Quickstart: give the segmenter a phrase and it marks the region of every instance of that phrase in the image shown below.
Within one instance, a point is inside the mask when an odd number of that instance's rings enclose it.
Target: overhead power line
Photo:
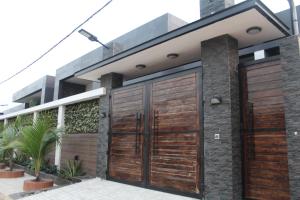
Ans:
[[[50,48],[44,53],[28,65],[23,68],[14,74],[0,82],[0,86],[1,85],[6,82],[10,80],[16,76],[32,66],[34,64],[40,60],[45,56],[59,45],[65,40],[73,34],[78,29],[86,23],[92,18],[100,12],[113,1],[111,0],[110,0],[103,6],[91,15],[85,20],[75,28],[68,34],[64,37],[58,42]]]

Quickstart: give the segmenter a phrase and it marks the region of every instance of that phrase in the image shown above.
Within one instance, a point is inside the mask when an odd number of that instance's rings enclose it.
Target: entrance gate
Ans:
[[[284,96],[282,88],[282,80],[281,76],[282,70],[279,60],[264,63],[247,66],[241,69],[241,74],[240,78],[242,87],[242,110],[244,154],[244,190],[246,199],[281,200],[290,199],[289,188],[286,133],[285,126],[284,103]]]
[[[201,169],[200,162],[201,158],[200,131],[201,126],[200,109],[201,90],[200,87],[200,72],[197,70],[185,72],[154,80],[113,90],[111,96],[111,126],[109,156],[109,178],[146,187],[164,190],[196,195],[200,193]]]

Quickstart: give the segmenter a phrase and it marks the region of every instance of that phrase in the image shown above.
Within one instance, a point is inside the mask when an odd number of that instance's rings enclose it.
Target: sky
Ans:
[[[0,37],[0,82],[29,64],[61,39],[93,13],[104,5],[108,0],[13,0],[6,1],[0,0],[0,22],[1,26]],[[82,27],[97,36],[101,42],[106,43],[122,35],[139,26],[168,12],[188,22],[192,22],[199,19],[199,0],[113,0],[111,4]],[[99,47],[99,44],[91,42],[76,32],[44,58],[22,73],[4,84],[0,85],[0,105],[4,105],[8,104],[8,106],[0,106],[0,112],[16,105],[12,103],[12,94],[45,75],[55,75],[56,70],[75,59]],[[274,13],[288,8],[287,0],[262,0]],[[300,0],[295,0],[296,5],[300,5]],[[236,0],[235,3],[239,3],[244,0]]]

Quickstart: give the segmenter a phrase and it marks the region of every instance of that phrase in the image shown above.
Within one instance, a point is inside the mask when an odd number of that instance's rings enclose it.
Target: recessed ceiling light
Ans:
[[[167,55],[167,58],[172,59],[174,59],[178,57],[179,55],[175,53],[171,53]]]
[[[263,28],[255,26],[253,27],[248,28],[246,32],[250,35],[254,35],[259,33],[263,30],[261,29]]]
[[[146,65],[142,64],[139,64],[137,65],[136,66],[137,69],[142,69],[146,68]]]

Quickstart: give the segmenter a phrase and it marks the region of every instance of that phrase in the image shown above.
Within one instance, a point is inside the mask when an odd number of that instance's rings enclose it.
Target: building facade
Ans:
[[[111,42],[109,52],[98,49],[57,71],[66,71],[67,67],[77,65],[76,70],[65,76],[72,85],[80,80],[99,83],[98,87],[102,87],[101,94],[91,95],[98,103],[98,115],[96,141],[93,155],[95,175],[105,179],[193,197],[197,199],[268,199],[300,199],[300,171],[299,96],[300,58],[299,37],[291,32],[282,12],[277,16],[258,0],[251,0],[235,5],[229,0],[219,0],[215,1],[201,0],[201,20],[188,24],[168,15],[153,21]],[[55,93],[59,108],[58,115],[60,126],[65,123],[66,103],[72,96],[59,96],[63,91],[63,87],[59,86],[65,78],[58,78],[55,83]],[[166,27],[162,31],[156,30],[138,41],[134,39],[137,35],[147,32],[152,27]],[[85,89],[72,93],[79,99],[94,91]],[[61,162],[60,158],[64,156],[61,148],[57,146],[55,154],[56,164]],[[0,119],[7,119],[9,115],[3,115]],[[89,57],[88,64],[82,61]],[[101,50],[101,56],[96,56]]]

